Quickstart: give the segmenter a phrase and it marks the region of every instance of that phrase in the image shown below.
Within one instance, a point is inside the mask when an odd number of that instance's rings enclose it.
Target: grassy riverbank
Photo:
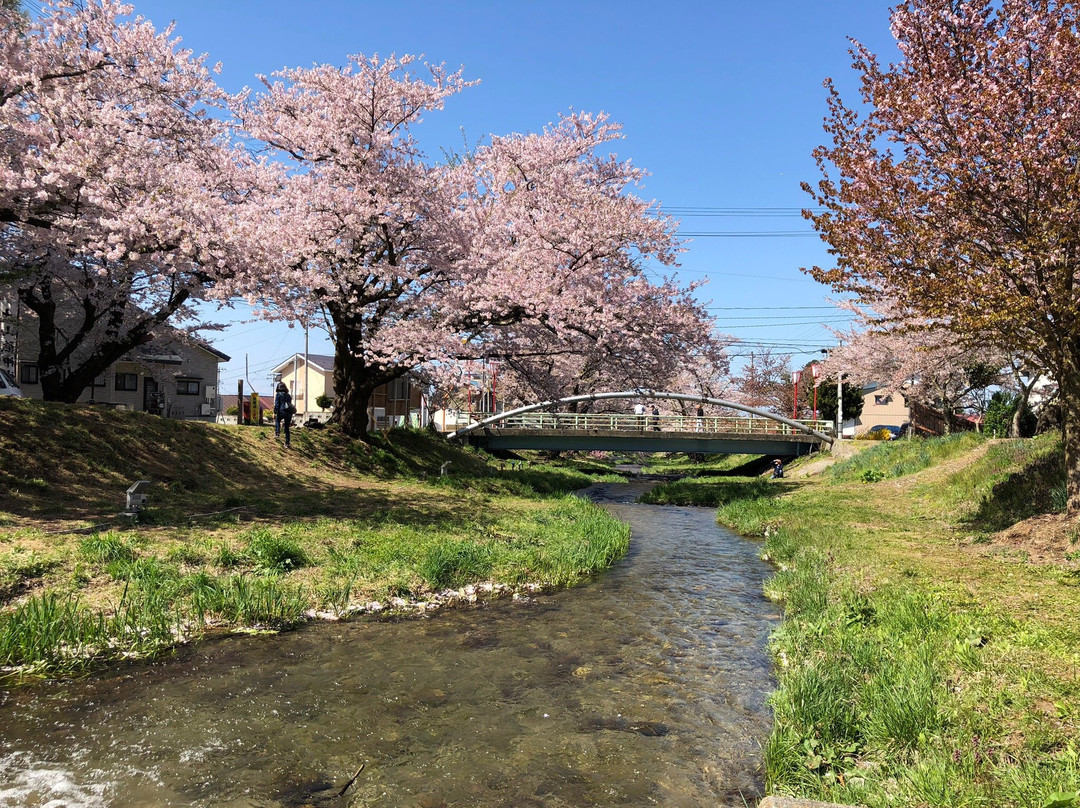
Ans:
[[[765,752],[769,792],[868,806],[1020,806],[1067,808],[1080,802],[1080,528],[1051,511],[1060,506],[1061,448],[1053,439],[987,442],[970,435],[927,441],[902,441],[873,447],[808,480],[758,481],[680,484],[672,489],[685,502],[696,488],[701,502],[719,503],[718,519],[746,535],[766,536],[765,552],[779,568],[766,593],[784,605],[785,620],[772,641],[779,686],[772,700],[776,721]],[[671,494],[662,488],[652,495],[661,501]]]
[[[268,428],[183,423],[132,413],[0,398],[0,667],[9,675],[71,673],[105,661],[150,655],[211,630],[278,630],[312,617],[338,618],[363,613],[425,610],[509,594],[571,585],[610,565],[628,549],[628,530],[594,505],[568,495],[593,481],[604,467],[570,462],[515,469],[422,432],[397,430],[369,445],[345,440],[331,430],[296,430],[291,451],[284,450]],[[134,521],[120,516],[127,487],[138,478],[152,480],[149,507]]]

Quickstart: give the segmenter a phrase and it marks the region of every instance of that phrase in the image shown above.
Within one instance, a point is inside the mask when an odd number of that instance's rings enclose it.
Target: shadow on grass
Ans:
[[[1000,531],[1026,519],[1043,514],[1063,511],[1065,506],[1065,471],[1064,454],[1060,449],[1035,458],[1020,470],[1010,473],[1006,478],[992,486],[989,494],[980,501],[978,509],[964,520],[974,528],[988,532]]]
[[[259,517],[389,518],[412,525],[465,519],[476,507],[454,490],[531,497],[562,493],[588,485],[588,475],[565,470],[498,470],[487,464],[484,456],[449,443],[440,436],[421,430],[394,430],[365,442],[351,440],[335,430],[295,430],[290,451],[277,444],[269,427],[235,427],[175,421],[136,412],[124,412],[85,405],[65,405],[26,400],[0,399],[0,509],[11,515],[38,519],[95,520],[118,513],[125,505],[125,491],[135,480],[146,479],[153,482],[146,520],[159,525],[185,524],[193,516],[240,507]],[[406,493],[381,482],[392,478],[413,486]],[[449,476],[439,477],[445,464]]]

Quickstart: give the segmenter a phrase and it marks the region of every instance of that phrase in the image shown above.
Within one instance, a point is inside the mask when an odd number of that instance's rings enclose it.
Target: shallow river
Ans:
[[[641,485],[612,483],[588,491],[634,528],[630,555],[597,581],[564,593],[442,612],[428,618],[317,624],[273,637],[230,637],[198,644],[160,662],[82,681],[17,689],[0,697],[0,806],[375,806],[395,808],[454,806],[684,806],[696,808],[753,805],[761,792],[760,749],[770,724],[764,698],[772,684],[764,644],[777,616],[759,592],[769,567],[758,558],[759,545],[716,527],[712,510],[631,505]],[[342,797],[337,794],[363,763],[364,769]]]

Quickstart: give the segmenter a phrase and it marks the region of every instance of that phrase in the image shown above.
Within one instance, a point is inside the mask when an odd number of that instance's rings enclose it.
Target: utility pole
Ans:
[[[842,400],[843,390],[843,384],[842,382],[843,374],[838,368],[837,373],[837,403],[836,426],[836,440],[842,440],[843,410]],[[823,348],[820,351],[824,356],[826,363],[830,358],[830,348]]]

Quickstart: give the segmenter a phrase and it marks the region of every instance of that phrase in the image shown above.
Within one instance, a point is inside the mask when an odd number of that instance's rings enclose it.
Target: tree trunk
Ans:
[[[1080,344],[1070,345],[1074,349],[1070,355],[1064,358],[1059,376],[1060,405],[1062,413],[1065,457],[1067,496],[1067,511],[1071,516],[1080,513]]]
[[[348,345],[342,345],[339,339],[335,347],[334,377],[335,408],[330,421],[337,423],[342,432],[351,437],[366,441],[370,438],[369,425],[369,408],[373,392],[379,383],[373,381],[363,360],[353,354]]]
[[[43,400],[74,404],[94,380],[130,351],[151,341],[154,329],[166,321],[190,296],[187,290],[178,291],[154,313],[149,314],[122,334],[111,328],[107,329],[105,338],[91,342],[95,324],[113,319],[123,321],[124,309],[98,308],[89,300],[83,300],[75,314],[64,314],[53,297],[50,284],[24,288],[18,292],[21,302],[38,318],[38,354],[36,358]],[[65,344],[57,344],[63,331],[67,331]],[[75,359],[81,351],[83,359]]]

